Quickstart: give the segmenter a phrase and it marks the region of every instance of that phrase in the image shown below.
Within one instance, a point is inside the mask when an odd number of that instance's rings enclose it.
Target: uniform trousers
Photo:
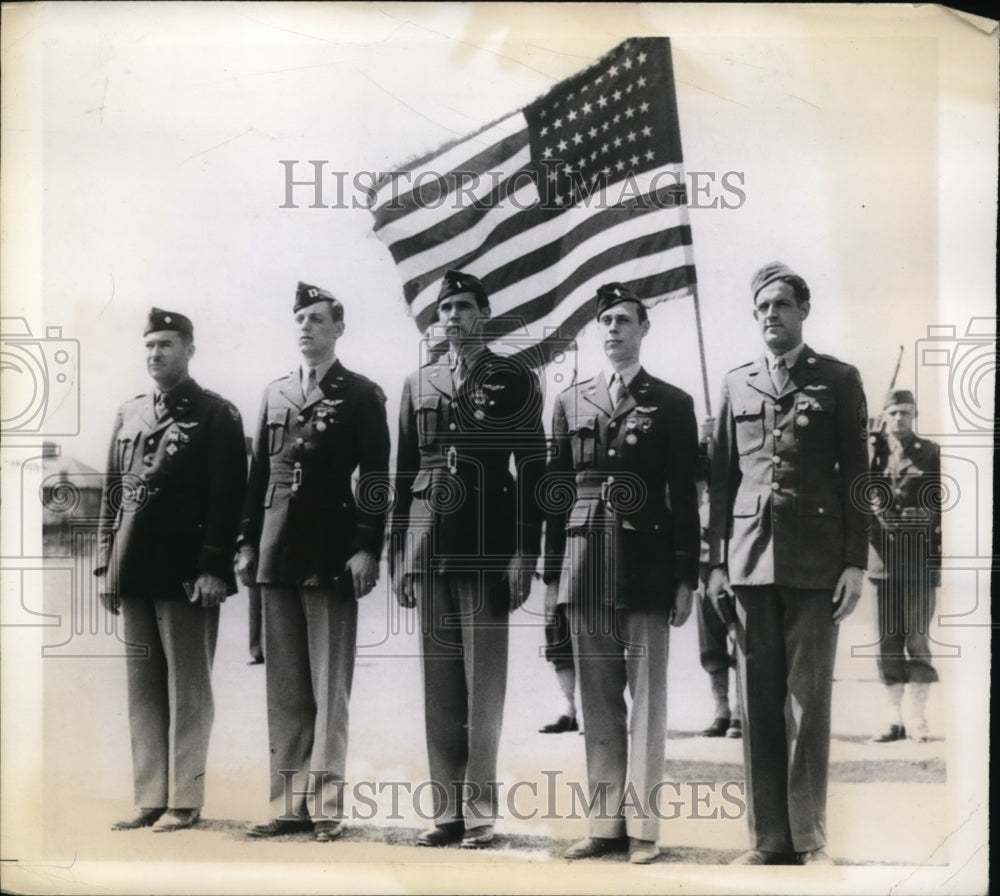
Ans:
[[[498,812],[497,757],[506,689],[508,650],[508,611],[492,600],[478,572],[438,572],[414,576],[422,630],[422,661],[426,736],[433,797],[433,817],[437,825],[464,819],[466,830],[495,824]],[[505,580],[495,587],[507,588]]]
[[[826,846],[826,810],[830,744],[833,671],[838,629],[832,618],[833,607],[831,590],[799,589],[780,586],[733,586],[737,597],[738,664],[744,702],[743,740],[751,847],[773,853],[806,852]]]
[[[355,661],[358,611],[356,599],[342,596],[337,587],[315,587],[262,584],[262,595],[267,656],[265,662],[270,753],[270,810],[272,818],[310,818],[314,821],[342,819],[348,739],[348,713]]]
[[[694,601],[697,621],[700,662],[704,671],[710,674],[726,672],[735,664],[729,652],[728,627],[713,608],[711,601],[695,595]]]
[[[185,600],[154,600],[126,597],[121,603],[126,642],[146,648],[145,655],[127,657],[127,688],[133,764],[135,804],[145,808],[201,809],[204,802],[204,786],[209,739],[214,716],[211,676],[219,623],[219,608],[208,609]]]
[[[880,641],[879,645],[878,666],[881,678],[884,684],[929,683],[938,681],[938,675],[933,665],[929,634],[929,626],[934,614],[936,599],[935,590],[926,576],[892,577],[876,582]]]
[[[590,803],[589,833],[591,837],[614,838],[626,836],[653,841],[659,839],[659,809],[655,802],[664,774],[664,750],[666,731],[666,673],[669,639],[666,609],[643,611],[608,607],[595,613],[570,603],[569,618],[580,686]],[[629,721],[625,695],[626,686],[631,696],[632,710]]]

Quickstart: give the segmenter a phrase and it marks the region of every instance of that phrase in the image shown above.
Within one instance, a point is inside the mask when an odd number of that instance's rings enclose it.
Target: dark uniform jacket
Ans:
[[[154,408],[155,394],[141,395],[125,403],[117,414],[109,452],[106,482],[102,498],[96,573],[107,572],[106,590],[123,598],[187,599],[183,584],[191,584],[205,571],[226,581],[228,595],[237,591],[232,568],[235,541],[246,480],[245,444],[240,414],[232,404],[188,378],[168,394],[168,414],[158,422]]]
[[[891,452],[891,440],[878,439],[871,467],[872,481],[868,491],[873,500],[873,509],[868,574],[873,580],[882,580],[888,577],[922,578],[927,569],[941,568],[941,502],[940,449],[936,443],[911,434],[900,440],[900,453]]]
[[[541,418],[542,396],[536,375],[516,361],[483,348],[469,358],[463,381],[456,392],[447,354],[416,371],[405,380],[401,401],[395,487],[396,506],[391,527],[397,546],[394,558],[397,574],[424,573],[434,570],[473,569],[485,573],[487,585],[495,585],[503,578],[507,563],[515,553],[539,556],[541,521],[536,486],[544,471],[546,448]],[[515,462],[516,480],[511,471],[511,457]]]
[[[781,395],[777,396],[764,357],[727,373],[715,432],[711,486],[710,565],[726,564],[733,585],[753,586],[770,584],[805,589],[833,589],[846,565],[863,569],[867,566],[868,518],[864,495],[867,466],[867,410],[861,381],[856,368],[804,346]]]
[[[696,476],[698,461],[697,428],[691,396],[639,368],[624,398],[614,410],[604,375],[582,381],[559,395],[554,409],[551,456],[544,491],[549,497],[546,543],[546,581],[560,581],[560,603],[579,603],[595,600],[631,609],[648,610],[671,607],[678,582],[697,585],[700,542]],[[592,537],[567,543],[567,535],[605,532],[609,538]],[[559,498],[569,495],[568,512],[558,512]],[[608,583],[592,596],[594,576]]]
[[[303,585],[328,588],[343,574],[347,560],[361,549],[380,557],[383,543],[388,475],[389,438],[385,409],[385,395],[375,383],[335,362],[308,397],[304,397],[298,370],[272,382],[266,387],[254,440],[252,459],[239,541],[257,549],[257,584]],[[356,468],[360,473],[356,498],[351,479]]]

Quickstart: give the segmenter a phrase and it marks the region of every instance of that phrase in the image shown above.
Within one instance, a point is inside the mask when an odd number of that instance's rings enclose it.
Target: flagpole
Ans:
[[[696,327],[705,399],[706,415],[711,417],[712,413],[708,380],[706,359],[699,304],[697,284],[692,284],[692,294],[696,323]]]

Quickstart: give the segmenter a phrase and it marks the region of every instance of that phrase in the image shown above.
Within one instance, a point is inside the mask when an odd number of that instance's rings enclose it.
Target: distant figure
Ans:
[[[742,737],[741,705],[738,678],[732,702],[729,691],[730,669],[736,666],[736,656],[730,650],[730,622],[720,616],[708,598],[706,590],[709,571],[708,531],[710,507],[710,494],[708,484],[710,476],[710,441],[715,419],[710,417],[703,421],[700,435],[698,480],[699,514],[701,529],[701,554],[699,568],[699,584],[695,602],[698,631],[700,660],[702,667],[709,676],[714,705],[714,719],[711,725],[700,733],[706,737],[727,737],[735,739]]]
[[[894,390],[886,398],[883,415],[887,422],[886,434],[877,440],[870,472],[882,488],[873,483],[872,494],[880,500],[874,510],[868,576],[877,588],[879,636],[878,669],[888,695],[888,728],[874,739],[882,744],[907,737],[902,711],[904,688],[910,692],[910,736],[921,743],[930,739],[925,710],[930,685],[939,679],[932,662],[928,631],[934,613],[941,564],[940,451],[938,444],[916,436],[912,429],[917,410],[913,393],[908,390]]]

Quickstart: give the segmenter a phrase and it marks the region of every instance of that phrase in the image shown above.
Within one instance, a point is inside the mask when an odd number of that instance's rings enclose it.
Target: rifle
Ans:
[[[873,460],[879,456],[884,460],[888,453],[888,445],[885,432],[886,422],[883,409],[879,411],[878,417],[869,419],[869,438]],[[900,345],[895,369],[886,394],[893,390],[901,368],[904,346]]]

